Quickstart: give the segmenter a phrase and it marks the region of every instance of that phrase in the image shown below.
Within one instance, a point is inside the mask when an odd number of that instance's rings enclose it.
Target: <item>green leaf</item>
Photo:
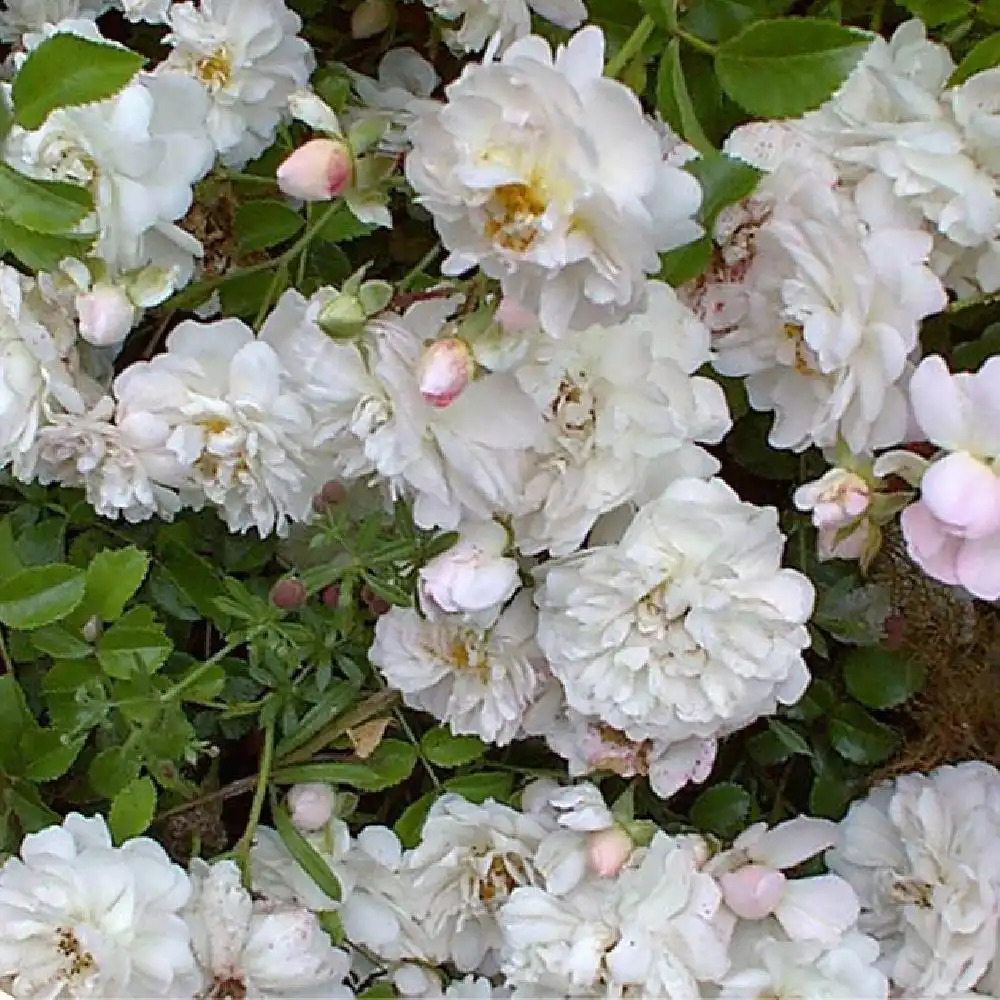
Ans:
[[[454,736],[446,727],[438,727],[428,731],[421,740],[422,751],[431,763],[446,768],[458,767],[478,759],[484,755],[489,746],[475,736]]]
[[[703,131],[689,93],[681,61],[679,40],[675,38],[668,45],[659,67],[657,83],[657,107],[663,117],[684,138],[703,155],[713,152],[714,148]]]
[[[88,254],[94,241],[94,237],[72,237],[42,234],[16,224],[7,218],[0,217],[0,239],[15,257],[28,268],[35,271],[57,271],[61,261],[68,257],[82,259]]]
[[[70,614],[82,601],[85,591],[85,575],[80,569],[64,564],[56,564],[48,566],[28,568],[0,582],[0,622],[12,628],[23,629],[33,629],[56,622]]]
[[[24,755],[27,762],[24,771],[24,776],[30,780],[38,782],[45,782],[55,780],[65,775],[77,758],[86,741],[86,736],[70,739],[61,731],[48,728],[35,728],[26,733],[24,739]]]
[[[399,784],[411,774],[417,758],[416,751],[410,744],[396,740],[384,740],[367,760],[361,762],[347,761],[321,762],[280,768],[274,773],[275,780],[285,784],[314,781],[350,785],[364,791],[378,791]]]
[[[852,696],[868,707],[878,709],[888,709],[902,704],[921,690],[925,677],[925,669],[920,663],[898,653],[879,648],[861,647],[849,651],[843,665],[846,685]]]
[[[415,847],[420,841],[422,829],[428,813],[437,796],[437,792],[431,791],[422,796],[407,807],[395,823],[393,828],[403,847],[407,849]]]
[[[510,798],[514,784],[514,777],[512,773],[496,771],[483,771],[477,773],[453,777],[442,783],[447,791],[459,794],[472,803],[480,804],[488,799],[504,802]]]
[[[723,782],[703,791],[691,806],[690,813],[691,822],[700,830],[708,831],[727,838],[732,837],[742,829],[750,813],[751,798],[748,792],[740,786],[729,782]]]
[[[97,753],[91,761],[88,770],[88,777],[91,788],[97,795],[111,799],[118,795],[138,774],[141,762],[135,754],[127,751],[121,747],[111,747]]]
[[[128,84],[145,62],[141,56],[122,47],[92,41],[71,33],[56,33],[32,50],[14,79],[12,94],[16,122],[27,129],[38,129],[52,110],[61,107],[85,104],[112,97]]]
[[[794,755],[813,756],[812,751],[804,737],[790,726],[776,719],[768,719],[768,730],[754,736],[747,741],[747,750],[756,762],[764,766],[772,766],[785,761]]]
[[[87,570],[87,582],[86,599],[87,607],[106,621],[112,621],[121,617],[126,603],[136,593],[146,576],[150,563],[149,555],[132,545],[122,549],[104,550],[94,557]]]
[[[837,90],[867,51],[873,36],[864,31],[813,18],[781,18],[755,22],[718,47],[715,63],[719,82],[731,98],[752,114],[772,118],[795,117],[820,106]]]
[[[1000,0],[983,0],[978,5],[975,12],[978,19],[994,26],[1000,26]]]
[[[183,690],[182,700],[189,702],[210,702],[219,696],[225,687],[226,679],[226,672],[224,667],[220,662],[211,666],[200,675],[197,681]],[[195,664],[196,668],[201,665]]]
[[[992,323],[985,328],[977,339],[959,344],[955,347],[951,357],[951,367],[953,371],[961,371],[974,372],[989,358],[1000,353],[1000,323]],[[1000,61],[1000,46],[998,46],[998,61]],[[993,38],[1000,39],[1000,33]]]
[[[43,803],[38,790],[35,786],[22,782],[17,787],[8,789],[5,799],[16,816],[24,833],[33,833],[60,822],[61,817]]]
[[[697,178],[702,187],[703,197],[699,217],[706,230],[711,232],[717,217],[724,208],[750,195],[755,190],[762,173],[750,165],[715,151],[685,165],[685,169]]]
[[[970,0],[901,0],[901,4],[916,17],[923,21],[925,25],[932,27],[968,17],[973,12],[973,6]]]
[[[304,218],[283,201],[266,199],[246,202],[238,206],[235,215],[235,232],[239,246],[245,252],[259,251],[284,242],[295,236],[304,227]]]
[[[93,652],[91,645],[69,629],[57,623],[34,630],[31,634],[31,642],[38,651],[55,659],[66,660],[73,660],[85,658]]]
[[[132,624],[139,619],[130,614],[121,619],[100,637],[97,646],[97,657],[104,671],[108,676],[120,679],[127,679],[137,672],[155,673],[163,664],[173,650],[173,644],[167,636],[160,625]]]
[[[272,800],[272,811],[275,823],[275,827],[288,851],[324,894],[334,903],[342,898],[342,891],[337,877],[319,853],[293,824],[286,809]]]
[[[659,280],[664,281],[676,288],[701,275],[706,269],[711,261],[714,246],[709,236],[704,236],[696,241],[668,252],[660,256],[661,270],[657,276]]]
[[[0,214],[15,224],[38,233],[67,236],[93,209],[93,201],[88,191],[83,187],[59,181],[42,181],[25,176],[0,161]]]
[[[11,517],[7,516],[0,520],[0,579],[13,575],[24,568],[23,562],[17,550]]]
[[[23,691],[14,676],[8,673],[0,676],[0,773],[10,775],[20,773],[23,757],[21,739],[24,731],[35,722],[27,707]]]
[[[899,736],[894,730],[873,718],[858,704],[846,703],[837,707],[828,725],[828,735],[833,746],[840,755],[853,763],[867,765],[882,763],[896,751],[899,745]]]
[[[65,547],[66,521],[62,516],[43,518],[16,530],[16,552],[25,566],[42,566],[65,561],[66,552]]]
[[[1000,65],[1000,34],[993,34],[976,44],[962,60],[956,68],[948,82],[948,86],[957,86],[976,74],[980,72]]]
[[[810,791],[809,802],[809,812],[814,816],[836,820],[842,818],[853,795],[853,787],[839,775],[824,772],[815,777]]]
[[[374,227],[357,219],[346,205],[341,205],[319,228],[317,232],[317,238],[322,241],[337,244],[349,241],[373,232]]]
[[[128,839],[142,835],[150,826],[154,817],[157,803],[157,794],[155,786],[147,775],[133,780],[115,796],[112,802],[109,818],[109,827],[115,842],[119,845]]]

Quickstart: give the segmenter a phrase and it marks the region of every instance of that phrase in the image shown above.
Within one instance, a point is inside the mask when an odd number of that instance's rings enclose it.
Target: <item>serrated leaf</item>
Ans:
[[[285,846],[291,855],[312,879],[320,890],[334,903],[342,898],[342,891],[338,879],[324,859],[297,829],[292,822],[286,809],[276,802],[272,802],[272,811],[275,822],[275,827]]]
[[[115,623],[98,641],[96,654],[103,670],[108,676],[120,679],[128,679],[137,672],[153,673],[161,667],[173,649],[173,644],[160,625],[148,622],[149,615],[138,616],[131,613]]]
[[[155,815],[157,800],[156,787],[147,775],[133,780],[115,796],[112,802],[109,818],[109,827],[115,842],[119,845],[128,839],[142,835],[149,827]]]
[[[721,45],[716,52],[715,64],[719,82],[731,98],[752,114],[770,118],[795,117],[817,108],[834,94],[867,51],[874,36],[859,29],[845,27],[830,21],[803,17],[775,19],[755,22]]]
[[[235,215],[235,232],[239,246],[246,252],[260,251],[284,242],[295,236],[303,227],[305,223],[302,216],[283,201],[268,199],[247,202],[238,206]]]
[[[34,728],[24,735],[23,748],[26,763],[23,775],[31,781],[44,782],[55,780],[65,775],[77,758],[86,741],[86,736],[69,739],[60,731],[48,728]]]
[[[489,746],[475,736],[453,735],[446,727],[438,727],[428,731],[421,740],[421,747],[424,754],[432,764],[447,768],[458,767],[483,757]]]
[[[657,276],[659,280],[666,282],[676,288],[697,277],[705,271],[711,261],[713,249],[712,241],[707,235],[691,243],[660,255],[661,269]]]
[[[120,618],[128,601],[138,590],[146,576],[150,563],[149,555],[132,545],[125,548],[100,551],[92,560],[87,570],[86,602],[89,610],[98,615],[106,622]]]
[[[841,756],[855,764],[870,765],[881,763],[890,757],[899,747],[899,736],[894,730],[873,718],[859,705],[852,703],[839,705],[828,725],[828,734],[831,744]]]
[[[94,209],[90,193],[83,187],[60,181],[43,181],[23,175],[5,163],[0,162],[0,215],[16,225],[40,234],[67,235]]]
[[[762,173],[750,165],[721,153],[714,151],[685,165],[685,169],[698,179],[704,194],[698,218],[707,231],[711,232],[717,217],[724,208],[747,197],[755,190]]]
[[[130,753],[120,747],[111,747],[101,751],[93,757],[88,768],[88,779],[91,787],[96,794],[105,798],[112,799],[130,783],[138,774],[141,764],[135,753]]]
[[[705,790],[700,794],[692,805],[689,813],[691,821],[699,830],[712,832],[722,837],[730,838],[741,830],[749,817],[752,800],[748,792],[740,786],[730,782],[724,782]]]
[[[85,591],[85,575],[80,569],[64,564],[57,564],[49,566],[30,567],[0,582],[0,622],[12,628],[21,629],[35,629],[60,620],[70,614],[82,601]]]
[[[42,234],[16,224],[7,218],[0,217],[0,240],[15,257],[28,268],[35,271],[57,271],[61,261],[68,257],[81,259],[88,255],[94,241],[93,237],[74,237]]]
[[[433,791],[427,793],[409,805],[400,816],[394,825],[393,829],[404,848],[409,849],[414,847],[419,843],[424,822],[430,809],[437,797],[437,792]]]
[[[202,673],[196,682],[183,689],[182,700],[189,702],[210,702],[219,696],[225,687],[226,679],[226,672],[224,666],[220,663],[215,663]]]
[[[31,51],[15,77],[11,93],[16,123],[31,131],[40,127],[50,112],[57,108],[91,103],[112,97],[125,87],[141,68],[144,61],[141,56],[123,47],[93,41],[71,33],[61,32],[50,36]]]
[[[922,688],[925,677],[925,669],[922,664],[904,655],[879,648],[861,647],[850,650],[843,664],[845,681],[849,692],[860,702],[870,708],[879,709],[893,708],[904,703]]]
[[[59,623],[55,623],[35,630],[31,634],[31,642],[38,651],[55,659],[66,660],[82,659],[89,656],[93,652],[91,645],[85,641],[81,637]]]

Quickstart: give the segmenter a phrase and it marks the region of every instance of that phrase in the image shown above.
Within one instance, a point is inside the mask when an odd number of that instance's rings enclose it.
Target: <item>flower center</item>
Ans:
[[[794,367],[799,374],[809,376],[819,375],[819,371],[814,364],[814,357],[811,350],[807,347],[804,341],[804,330],[801,325],[793,323],[784,323],[783,328],[784,335],[792,342],[794,351]]]
[[[56,948],[65,961],[62,974],[64,979],[69,980],[79,979],[96,970],[96,962],[92,954],[85,951],[75,933],[71,928],[57,928]]]
[[[486,209],[490,217],[485,226],[486,235],[499,247],[517,252],[526,252],[532,245],[540,232],[539,219],[545,214],[547,202],[536,186],[522,183],[511,183],[496,187]]]
[[[593,432],[596,421],[596,409],[593,395],[583,382],[586,378],[586,372],[578,372],[580,382],[576,382],[567,374],[560,383],[557,394],[550,404],[550,413],[558,422],[562,433],[569,437],[580,438],[590,437]]]
[[[219,45],[210,54],[199,59],[195,63],[195,74],[197,78],[209,91],[213,93],[226,85],[230,81],[232,73],[232,60],[228,48],[224,45]]]
[[[205,993],[199,995],[199,1000],[244,1000],[247,996],[247,990],[244,981],[231,977],[224,979],[216,978]]]
[[[507,899],[514,888],[529,883],[531,879],[524,859],[517,855],[510,854],[504,855],[498,854],[493,856],[485,873],[478,878],[478,897],[489,907],[500,905]]]
[[[933,909],[933,885],[918,879],[897,879],[893,884],[889,894],[897,903],[912,904],[924,909]]]

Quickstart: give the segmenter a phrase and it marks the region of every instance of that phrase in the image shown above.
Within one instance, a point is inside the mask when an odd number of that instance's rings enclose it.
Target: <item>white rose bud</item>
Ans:
[[[519,581],[517,561],[502,555],[507,543],[506,531],[493,521],[464,526],[455,545],[426,564],[419,572],[419,589],[422,609],[431,617],[436,613],[461,614],[485,627],[494,622],[502,607],[515,594]]]
[[[332,138],[316,138],[307,142],[287,157],[277,170],[276,177],[280,189],[289,196],[307,201],[327,201],[339,195],[350,186],[353,175],[353,160],[351,152],[346,143]]]
[[[444,338],[431,343],[425,350],[418,368],[419,389],[425,400],[436,408],[445,408],[453,403],[466,387],[473,374],[474,364],[469,348],[463,341],[456,338]]]
[[[587,853],[589,867],[598,877],[608,878],[616,876],[624,866],[633,851],[634,845],[627,831],[620,826],[616,825],[608,829],[593,833],[588,836]]]
[[[323,829],[333,816],[337,800],[334,791],[329,785],[322,783],[306,783],[293,786],[288,794],[288,807],[292,822],[300,830],[310,832]]]
[[[802,485],[794,493],[794,503],[798,509],[805,512],[811,512],[813,523],[818,529],[844,526],[865,512],[871,500],[871,486],[860,476],[844,468],[832,468],[818,480]]]
[[[80,335],[87,341],[96,346],[110,346],[122,342],[131,330],[136,316],[136,310],[125,291],[115,285],[97,282],[90,291],[76,296],[76,303]]]
[[[388,28],[391,20],[392,8],[392,0],[362,0],[361,4],[354,11],[351,22],[351,34],[354,39],[365,39],[380,34]]]

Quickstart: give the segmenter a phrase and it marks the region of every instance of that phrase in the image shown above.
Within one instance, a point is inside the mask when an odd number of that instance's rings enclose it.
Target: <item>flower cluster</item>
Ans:
[[[298,990],[314,996],[349,998],[354,994],[342,984],[351,967],[348,953],[332,946],[315,913],[305,907],[254,897],[242,886],[240,871],[231,860],[210,865],[195,860],[190,875],[170,861],[160,844],[142,837],[114,848],[103,818],[72,814],[60,825],[25,837],[19,858],[9,860],[0,871],[0,985],[14,997],[136,996],[182,998],[238,996],[276,999]]]
[[[487,976],[517,996],[698,996],[719,988],[727,996],[781,995],[787,984],[798,981],[804,991],[832,989],[863,997],[887,997],[887,979],[877,967],[878,945],[858,929],[859,902],[851,886],[836,874],[793,878],[782,873],[832,846],[838,833],[835,823],[802,817],[768,830],[765,823],[751,828],[724,852],[697,835],[672,836],[612,812],[592,784],[561,786],[543,779],[524,789],[521,811],[489,799],[479,806],[447,793],[432,805],[418,846],[404,851],[390,829],[369,826],[353,838],[330,799],[324,827],[303,832],[342,886],[339,903],[324,897],[269,830],[262,830],[253,855],[261,892],[318,908],[335,907],[348,939],[382,964],[377,974],[390,980],[402,996],[439,996],[444,983],[427,967],[448,962],[488,992]]]

